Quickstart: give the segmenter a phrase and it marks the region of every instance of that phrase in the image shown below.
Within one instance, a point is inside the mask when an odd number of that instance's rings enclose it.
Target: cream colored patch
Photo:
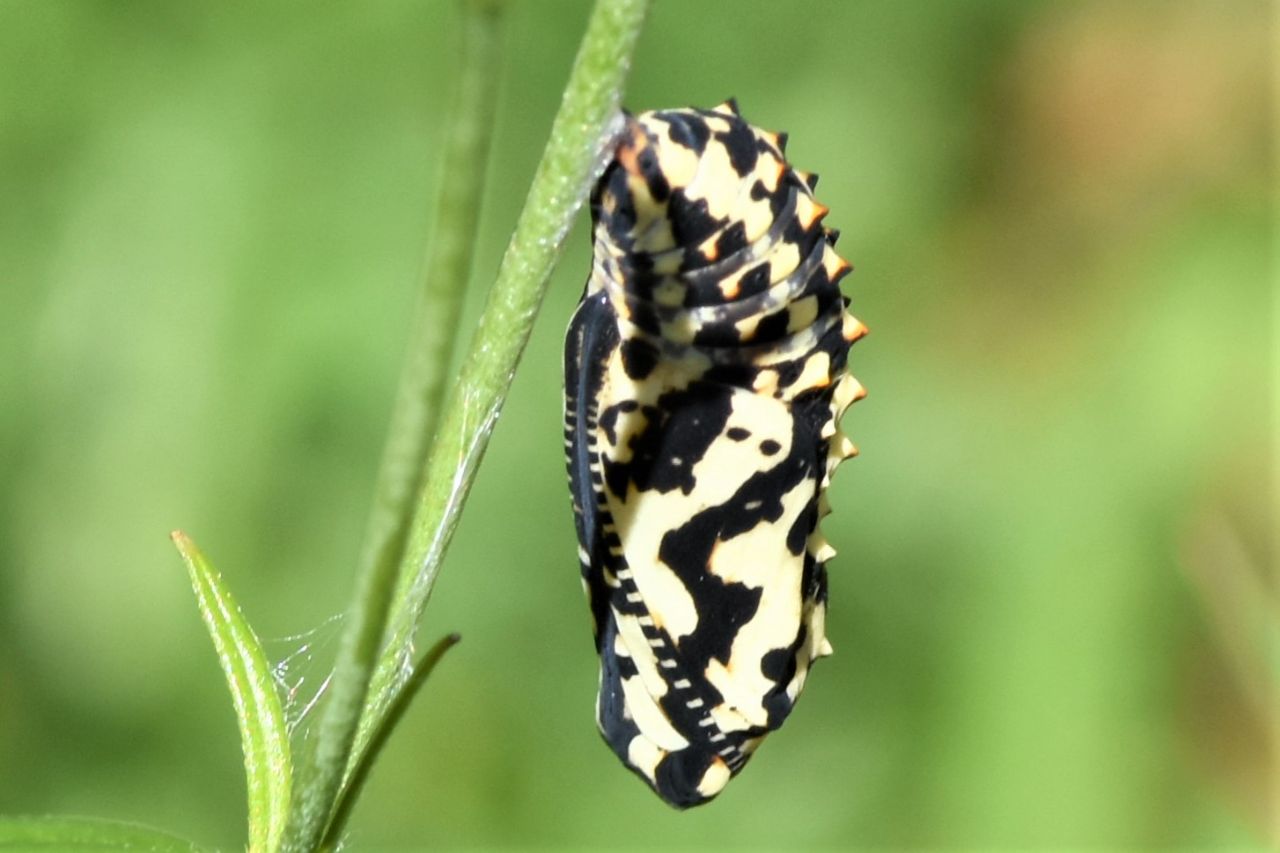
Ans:
[[[753,726],[765,725],[763,721],[759,721],[758,717],[744,712],[743,708],[738,707],[734,697],[725,694],[723,702],[710,709],[709,715],[721,731],[728,732],[744,731]],[[704,671],[704,678],[719,690],[724,686],[732,686],[740,673],[733,667],[734,660],[731,655],[730,665],[726,666],[716,658],[711,658]],[[748,711],[750,706],[761,704],[756,700],[747,700]]]
[[[740,339],[745,341],[750,340],[754,337],[762,318],[761,312],[755,312],[734,323],[734,327],[738,334]]]
[[[789,309],[788,333],[793,333],[811,325],[817,318],[818,305],[817,296],[809,296],[792,303]]]
[[[695,605],[688,591],[673,571],[659,559],[658,553],[662,538],[667,532],[685,523],[689,518],[684,512],[688,500],[678,492],[662,495],[654,493],[639,493],[630,486],[626,502],[618,502],[610,493],[609,504],[637,587],[654,619],[663,623],[672,639],[690,633],[696,628],[698,618]]]
[[[780,282],[796,270],[802,260],[799,248],[796,244],[787,242],[779,242],[769,254],[771,284]]]
[[[715,116],[702,116],[712,134],[719,132],[724,132],[728,130],[730,126],[730,121],[736,116],[731,111],[725,117]],[[708,148],[710,145],[719,143],[708,143]]]
[[[833,398],[835,412],[842,413],[852,403],[866,396],[866,391],[852,374],[845,374],[835,386]]]
[[[786,510],[791,508],[784,497],[784,516],[776,522],[762,521],[751,529],[727,540],[719,540],[713,549],[710,560],[710,572],[728,583],[740,583],[759,589],[767,588],[779,568],[790,562],[802,562],[801,556],[791,554],[786,547],[786,534],[793,519],[787,519]]]
[[[778,382],[779,376],[777,372],[773,370],[766,369],[760,371],[755,378],[753,382],[753,388],[757,393],[772,395],[776,393],[778,389]]]
[[[788,389],[793,395],[809,389],[824,387],[830,383],[831,363],[829,354],[823,352],[817,352],[808,358],[801,373]]]
[[[634,243],[634,250],[639,251],[657,253],[665,252],[677,247],[677,243],[665,207],[651,219],[638,221],[637,226],[638,231],[633,231]]]
[[[674,251],[651,256],[653,267],[653,273],[656,275],[674,275],[681,270],[683,262],[683,251]]]
[[[755,177],[762,182],[767,192],[771,194],[775,193],[783,176],[786,172],[787,166],[785,161],[772,154],[761,156],[755,171]]]
[[[737,216],[743,222],[746,239],[750,242],[754,242],[764,235],[774,223],[774,216],[767,197],[759,200],[752,200],[749,194],[737,204]]]
[[[677,280],[668,278],[664,280],[653,289],[654,300],[657,304],[667,307],[676,307],[683,303],[686,291],[686,287]]]
[[[818,562],[826,562],[836,556],[836,550],[826,538],[820,532],[815,530],[810,537],[808,545],[808,550]]]
[[[807,230],[817,221],[828,213],[829,209],[806,194],[797,195],[796,217],[800,224]]]
[[[700,158],[696,151],[676,143],[670,139],[667,122],[642,118],[642,121],[657,139],[657,154],[661,169],[671,188],[686,188],[694,179],[697,173]]]
[[[709,142],[701,158],[696,177],[685,191],[691,202],[701,198],[707,202],[708,212],[712,217],[724,220],[736,216],[737,199],[740,191],[740,185],[743,180],[734,169],[728,152],[724,145]]]
[[[825,604],[816,603],[808,610],[807,619],[809,629],[810,651],[813,658],[817,658],[827,656],[833,653],[832,647],[825,634]]]
[[[637,223],[642,225],[654,216],[659,215],[663,206],[652,197],[646,182],[634,169],[634,165],[628,169],[627,186],[627,192],[631,197],[637,216]]]
[[[833,280],[841,274],[848,270],[852,269],[851,265],[837,253],[829,243],[824,245],[823,261],[824,269],[828,274],[829,278]]]
[[[723,732],[738,732],[745,731],[753,725],[749,719],[726,702],[712,708],[709,713],[718,728]]]
[[[717,757],[713,761],[711,765],[704,774],[698,785],[698,791],[702,796],[709,797],[716,795],[724,788],[733,775],[723,760]]]
[[[842,334],[846,341],[852,342],[858,340],[867,333],[868,329],[864,324],[850,313],[846,312],[843,319]]]
[[[628,746],[628,762],[652,782],[656,780],[656,767],[666,753],[642,734],[634,736]]]
[[[660,323],[660,332],[662,337],[674,343],[685,345],[692,343],[698,330],[698,325],[687,312],[682,312],[674,321]]]

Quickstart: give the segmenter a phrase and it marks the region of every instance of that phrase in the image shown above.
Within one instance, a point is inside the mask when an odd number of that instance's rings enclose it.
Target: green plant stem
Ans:
[[[399,578],[387,639],[371,686],[370,700],[376,710],[387,706],[394,697],[412,660],[412,639],[509,386],[566,235],[594,177],[603,166],[602,153],[621,125],[620,101],[631,56],[649,5],[648,0],[597,0],[545,150],[463,366],[438,430]]]
[[[500,67],[500,22],[503,6],[486,0],[470,0],[462,5],[462,60],[453,112],[447,129],[440,190],[424,280],[376,486],[374,503],[359,567],[357,592],[338,654],[330,690],[310,761],[298,765],[303,776],[296,785],[284,850],[313,850],[325,829],[343,781],[376,656],[381,647],[394,585],[445,388],[445,377],[455,344],[462,294],[470,275],[483,178],[491,140]]]

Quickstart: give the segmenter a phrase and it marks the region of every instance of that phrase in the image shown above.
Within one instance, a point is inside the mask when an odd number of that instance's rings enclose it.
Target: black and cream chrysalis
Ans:
[[[849,312],[837,283],[851,268],[833,249],[837,234],[822,225],[827,209],[812,196],[816,177],[791,169],[783,154],[786,137],[748,125],[732,100],[713,108],[654,111],[631,117],[592,196],[594,243],[592,273],[566,336],[566,444],[583,579],[590,601],[600,665],[597,723],[610,747],[667,802],[681,808],[703,803],[718,794],[760,743],[790,713],[814,660],[832,651],[825,637],[826,563],[835,553],[817,528],[828,510],[824,495],[835,467],[857,451],[837,427],[845,408],[865,393],[845,367],[850,344],[867,331]]]

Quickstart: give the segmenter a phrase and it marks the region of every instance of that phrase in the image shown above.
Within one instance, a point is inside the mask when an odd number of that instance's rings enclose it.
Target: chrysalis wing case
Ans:
[[[673,806],[688,807],[712,799],[741,768],[766,733],[780,726],[793,707],[814,660],[832,651],[825,637],[826,562],[835,552],[818,531],[832,470],[857,450],[836,428],[845,408],[865,392],[845,368],[850,344],[867,331],[847,310],[837,283],[851,268],[833,249],[837,234],[821,224],[828,210],[812,197],[816,178],[790,168],[784,157],[785,137],[748,125],[731,100],[711,110],[653,111],[631,118],[592,197],[594,232],[593,269],[566,341],[566,444],[584,584],[589,596],[600,663],[597,721],[604,738],[622,760]]]

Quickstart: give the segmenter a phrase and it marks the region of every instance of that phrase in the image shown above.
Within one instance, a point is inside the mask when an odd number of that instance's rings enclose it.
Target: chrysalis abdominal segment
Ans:
[[[851,270],[832,248],[838,235],[821,224],[827,210],[812,196],[817,177],[793,170],[784,159],[785,137],[746,124],[731,100],[713,109],[654,111],[631,118],[592,197],[594,233],[593,268],[566,340],[566,444],[583,580],[589,599],[601,669],[596,721],[609,746],[668,803],[683,808],[710,800],[741,769],[764,735],[780,726],[796,702],[813,660],[832,651],[825,637],[826,563],[835,552],[817,529],[827,511],[824,494],[836,464],[857,452],[836,427],[846,407],[865,393],[845,368],[850,344],[867,331],[848,311],[837,282]]]

